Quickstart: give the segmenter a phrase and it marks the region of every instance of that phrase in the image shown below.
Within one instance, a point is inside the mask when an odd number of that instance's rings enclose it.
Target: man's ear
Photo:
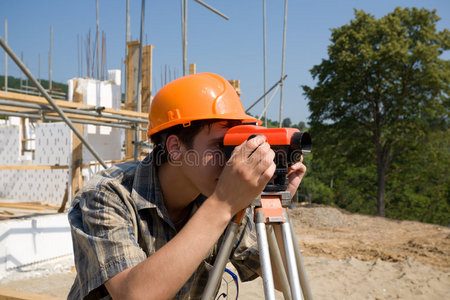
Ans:
[[[170,135],[166,140],[166,148],[169,155],[169,159],[173,161],[176,161],[181,160],[182,151],[184,148],[178,136],[174,135]]]

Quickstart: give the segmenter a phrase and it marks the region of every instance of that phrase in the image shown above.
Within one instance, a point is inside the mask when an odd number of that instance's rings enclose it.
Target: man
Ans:
[[[221,147],[223,137],[229,128],[238,124],[262,122],[245,113],[239,98],[230,84],[223,77],[210,73],[201,73],[180,78],[164,86],[154,98],[150,109],[148,135],[156,147],[148,157],[139,163],[119,164],[96,175],[74,198],[69,215],[72,232],[77,275],[69,299],[101,299],[199,299],[206,284],[209,270],[220,246],[220,238],[229,222],[236,213],[246,208],[263,190],[275,171],[274,154],[263,136],[258,136],[236,147],[230,159],[226,163]],[[240,239],[233,251],[231,260],[243,281],[255,279],[259,273],[259,259],[251,210],[249,209],[240,230]],[[293,194],[297,188],[306,170],[303,164],[297,163],[291,167],[289,174],[290,183],[288,190]]]

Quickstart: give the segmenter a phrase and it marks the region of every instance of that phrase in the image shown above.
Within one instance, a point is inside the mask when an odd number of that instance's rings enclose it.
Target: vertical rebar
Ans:
[[[23,88],[23,85],[22,72],[20,74],[20,83],[19,87],[20,85],[20,90],[24,89]],[[23,61],[23,51],[21,51],[21,61]]]
[[[145,0],[142,0],[141,13],[140,39],[139,50],[138,76],[137,85],[137,93],[136,110],[137,112],[141,112],[141,99],[142,95],[141,91],[142,83],[141,84],[142,76],[142,64],[143,32],[144,25],[145,9]],[[137,129],[135,132],[135,137],[134,160],[137,161],[138,159],[139,137],[139,132]]]
[[[79,35],[77,35],[77,63],[78,73],[78,77],[81,77],[80,70],[80,50]]]
[[[182,16],[182,40],[183,60],[183,76],[187,76],[187,17],[188,19],[187,10],[187,0],[181,0]]]
[[[52,90],[52,53],[53,35],[53,28],[51,24],[50,31],[50,42],[49,59],[49,85],[48,89],[51,90]]]
[[[182,61],[183,71],[183,75],[185,75],[184,72],[185,72],[184,69],[184,32],[185,28],[184,23],[184,0],[180,0],[181,20],[181,27],[182,31],[181,32],[182,50]]]
[[[38,59],[38,82],[41,83],[41,55],[39,52]]]
[[[141,3],[142,3],[141,10],[141,14],[140,35],[139,53],[138,70],[137,91],[137,104],[136,111],[139,112],[141,111],[141,90],[142,68],[143,38],[144,23],[145,11],[145,0],[142,0]]]
[[[98,0],[96,0],[96,39],[96,46],[97,44],[96,51],[96,56],[97,68],[96,79],[99,79],[100,73],[100,69],[99,71],[100,66],[99,59],[99,4]]]
[[[131,0],[127,0],[126,3],[126,34],[125,53],[125,60],[128,64],[127,58],[128,60],[128,47],[127,43],[129,42],[130,38],[130,22],[129,5],[129,1]],[[124,68],[125,70],[125,72],[123,72],[123,76],[124,80],[123,79],[124,89],[125,99],[127,99],[127,83],[126,68]]]
[[[4,78],[5,78],[4,84],[4,88],[5,92],[8,92],[8,75],[7,60],[8,56],[5,50],[5,74]],[[5,42],[7,45],[7,19],[5,19]]]
[[[283,78],[284,74],[285,56],[286,35],[287,13],[287,0],[285,0],[284,15],[283,35],[283,39],[282,56],[282,65],[281,78]],[[280,103],[279,122],[279,126],[281,129],[282,125],[282,115],[283,109],[282,111],[283,99],[283,87],[284,83],[282,79],[280,87]]]
[[[72,122],[66,115],[63,111],[56,103],[39,83],[23,63],[16,55],[4,42],[0,37],[0,44],[9,55],[11,58],[17,65],[42,94],[47,100],[53,108],[59,115],[63,120],[71,129],[92,154],[106,170],[107,166],[103,160],[95,150],[73,124]]]
[[[264,87],[264,93],[266,93],[266,62],[267,64],[266,55],[266,0],[263,0],[263,67]],[[267,108],[264,114],[264,126],[267,127]],[[267,104],[267,98],[268,97],[264,96],[264,108],[266,108]]]

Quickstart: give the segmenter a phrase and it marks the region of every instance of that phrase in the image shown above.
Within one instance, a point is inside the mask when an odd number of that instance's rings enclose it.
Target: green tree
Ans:
[[[282,123],[282,127],[291,127],[292,123],[291,119],[289,117],[284,119],[283,119]]]
[[[355,10],[355,18],[348,24],[332,30],[331,43],[328,49],[329,58],[312,68],[311,73],[316,82],[316,87],[303,86],[304,93],[309,99],[311,133],[313,133],[315,158],[326,160],[328,170],[321,175],[323,180],[334,179],[336,183],[340,180],[343,185],[355,185],[352,191],[360,188],[356,195],[370,194],[370,189],[376,188],[376,210],[379,216],[385,216],[386,197],[394,197],[396,192],[409,183],[417,181],[419,174],[410,169],[407,177],[402,169],[412,153],[418,153],[429,133],[435,130],[446,130],[449,104],[448,100],[450,75],[449,61],[441,58],[442,53],[448,50],[450,45],[450,37],[448,29],[438,32],[435,25],[439,19],[435,10],[399,8],[379,19],[362,11]],[[341,192],[348,193],[348,187],[341,186]],[[335,197],[340,197],[338,188]],[[369,204],[367,210],[371,209]]]

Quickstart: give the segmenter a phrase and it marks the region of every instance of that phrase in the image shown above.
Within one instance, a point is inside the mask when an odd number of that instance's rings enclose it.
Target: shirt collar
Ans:
[[[155,157],[154,152],[151,152],[144,160],[140,162],[137,168],[133,183],[131,196],[134,200],[137,210],[150,209],[157,209],[159,215],[163,218],[168,218],[168,213],[164,204],[164,200],[161,187],[157,175],[157,167],[154,161]],[[200,194],[194,201],[194,207],[192,211],[192,215],[194,213],[207,197]]]
[[[152,151],[145,159],[140,162],[137,168],[134,179],[133,183],[131,196],[134,200],[136,205],[137,210],[145,209],[150,208],[156,208],[161,209],[163,206],[165,208],[163,202],[163,197],[160,184],[157,175],[157,168],[154,162],[154,154]]]

